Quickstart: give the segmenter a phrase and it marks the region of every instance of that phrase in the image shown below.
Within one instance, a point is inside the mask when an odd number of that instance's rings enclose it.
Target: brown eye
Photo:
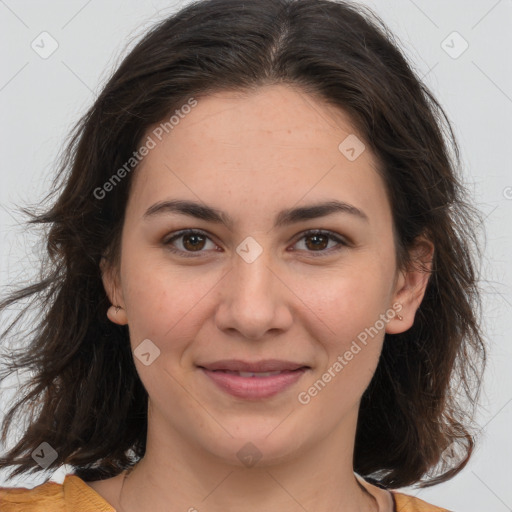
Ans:
[[[183,246],[188,250],[194,251],[200,250],[204,247],[205,243],[205,237],[201,235],[195,234],[189,234],[185,235],[182,235],[183,241]]]
[[[300,245],[303,241],[303,246],[298,249],[311,253],[319,253],[318,256],[331,253],[349,245],[344,239],[337,236],[334,233],[327,231],[312,230],[304,233],[301,239],[295,245]]]
[[[194,256],[196,252],[198,256],[207,251],[205,251],[209,242],[211,245],[209,250],[215,250],[218,248],[205,233],[195,230],[186,230],[175,234],[171,237],[164,240],[163,243],[171,252],[185,256]]]
[[[309,249],[314,250],[318,249],[322,250],[326,248],[328,244],[329,238],[328,236],[321,234],[316,234],[312,235],[308,235],[305,239],[307,240],[306,245]]]

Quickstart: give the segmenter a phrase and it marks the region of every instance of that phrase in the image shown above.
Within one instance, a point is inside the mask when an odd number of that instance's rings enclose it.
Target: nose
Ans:
[[[231,271],[222,282],[219,302],[215,315],[215,322],[217,327],[224,332],[233,334],[238,333],[240,337],[252,340],[264,339],[270,335],[274,336],[289,329],[293,323],[293,315],[291,309],[290,296],[293,295],[280,275],[278,265],[272,264],[270,252],[264,250],[256,260],[249,262],[237,254],[234,254]]]

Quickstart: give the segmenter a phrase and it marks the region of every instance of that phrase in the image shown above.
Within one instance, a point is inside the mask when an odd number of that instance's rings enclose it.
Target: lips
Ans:
[[[238,375],[238,376],[247,378],[248,377],[257,377],[261,378],[273,376],[282,374],[284,371],[261,372],[246,372],[240,371],[220,370],[213,370],[217,372],[222,372],[227,374]],[[285,370],[288,371],[290,370]]]
[[[199,366],[211,371],[242,372],[259,373],[274,372],[293,371],[302,368],[309,367],[305,364],[292,362],[284,360],[274,359],[263,360],[255,362],[249,362],[241,360],[232,360],[222,360],[210,363],[200,364]]]
[[[273,359],[254,362],[250,362],[239,360],[226,360],[203,364],[198,366],[211,382],[215,383],[219,389],[237,398],[252,399],[261,399],[273,396],[283,391],[297,382],[310,367],[306,365],[289,361]]]

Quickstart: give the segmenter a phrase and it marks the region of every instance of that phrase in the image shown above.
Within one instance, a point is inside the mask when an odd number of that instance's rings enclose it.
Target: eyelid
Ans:
[[[326,236],[331,240],[337,242],[337,246],[331,248],[326,250],[314,251],[304,251],[306,252],[314,257],[319,257],[332,254],[341,248],[351,246],[351,242],[341,235],[331,231],[323,229],[315,229],[313,228],[300,232],[293,243],[293,246],[306,237],[313,235],[322,235]],[[207,251],[200,250],[196,252],[192,251],[184,251],[173,247],[172,242],[185,235],[193,235],[197,234],[205,237],[215,244],[214,237],[206,231],[199,229],[187,228],[170,234],[169,236],[164,237],[162,242],[171,252],[189,257],[196,257]],[[300,252],[293,249],[291,250],[293,251]]]
[[[199,235],[203,236],[208,239],[216,245],[213,239],[214,237],[204,230],[188,228],[174,232],[169,235],[164,237],[162,241],[163,245],[169,250],[174,253],[181,255],[185,257],[196,257],[207,251],[184,251],[176,248],[172,246],[172,242],[186,235]]]
[[[300,241],[304,238],[308,236],[315,235],[322,235],[326,236],[331,240],[337,242],[337,245],[328,249],[317,251],[305,251],[309,255],[316,257],[326,256],[338,251],[344,247],[348,247],[352,245],[351,242],[341,235],[332,231],[323,229],[317,229],[313,228],[304,231],[299,234],[295,241],[293,245],[297,244]]]

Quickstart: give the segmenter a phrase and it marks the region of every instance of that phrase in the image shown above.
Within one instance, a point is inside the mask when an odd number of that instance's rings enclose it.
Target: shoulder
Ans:
[[[398,492],[392,491],[392,495],[394,499],[395,503],[395,512],[451,512],[446,509],[435,506],[415,497],[404,494]]]
[[[46,482],[31,489],[26,488],[0,487],[0,512],[92,512],[116,512],[107,502],[82,480],[77,476],[69,474],[62,484],[51,481]]]
[[[62,485],[52,482],[47,482],[31,489],[27,488],[0,488],[0,510],[3,512],[36,512],[50,510],[57,512],[65,512],[65,503]]]

